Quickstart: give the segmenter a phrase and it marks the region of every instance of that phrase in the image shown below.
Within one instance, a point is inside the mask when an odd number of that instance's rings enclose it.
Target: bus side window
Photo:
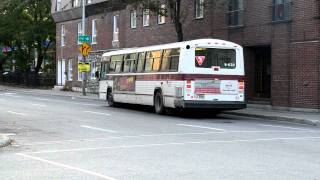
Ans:
[[[144,70],[145,60],[146,53],[144,52],[142,52],[138,54],[138,61],[137,68],[137,72],[142,72]]]
[[[154,71],[158,71],[160,70],[161,62],[161,52],[163,51],[154,51],[152,52],[153,56],[153,65],[152,70]]]
[[[179,60],[180,54],[180,49],[166,49],[168,50],[164,50],[162,62],[161,69],[161,71],[177,71],[178,69]]]
[[[180,55],[180,49],[173,49],[171,52],[170,66],[170,70],[172,71],[176,71],[178,70]]]
[[[111,59],[110,68],[110,72],[113,72],[118,73],[122,72],[123,60],[123,55],[115,55],[117,56],[112,56]]]
[[[134,72],[135,62],[136,58],[136,54],[134,53],[130,54],[125,55],[125,59],[124,64],[123,72]]]

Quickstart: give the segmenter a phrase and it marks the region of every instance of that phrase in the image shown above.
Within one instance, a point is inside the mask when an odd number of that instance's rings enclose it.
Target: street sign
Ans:
[[[81,43],[90,43],[91,41],[91,36],[83,35],[82,35],[78,37],[78,41]]]
[[[79,48],[80,53],[84,56],[88,56],[89,52],[93,50],[92,49],[87,43],[83,43]]]
[[[78,63],[78,68],[79,72],[90,72],[90,64],[88,63]]]

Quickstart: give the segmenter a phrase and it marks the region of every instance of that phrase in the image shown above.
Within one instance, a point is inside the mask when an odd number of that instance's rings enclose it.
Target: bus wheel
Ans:
[[[107,94],[107,98],[106,98],[108,105],[112,107],[116,105],[115,104],[113,100],[113,95],[111,90],[109,89],[108,88]]]
[[[154,102],[154,108],[156,113],[159,114],[165,114],[165,109],[162,95],[160,91],[158,91],[155,93]]]

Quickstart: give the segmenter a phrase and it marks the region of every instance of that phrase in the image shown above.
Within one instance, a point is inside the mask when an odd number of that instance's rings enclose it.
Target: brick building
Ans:
[[[299,109],[316,111],[320,110],[320,0],[222,0],[224,5],[215,5],[213,0],[182,0],[182,18],[185,40],[204,38],[208,37],[232,41],[242,45],[245,51],[245,56],[247,87],[247,98],[249,102],[256,103],[270,104],[273,108]],[[92,78],[95,70],[99,65],[99,60],[103,52],[119,48],[126,48],[174,42],[178,39],[170,17],[162,17],[155,13],[118,4],[113,6],[109,0],[87,0],[86,12],[87,16],[86,23],[86,34],[92,35],[92,46],[94,51],[89,57],[93,67]],[[67,85],[76,87],[81,85],[81,78],[77,70],[77,64],[79,55],[77,37],[82,33],[80,0],[52,0],[52,14],[56,22],[57,38],[57,73],[57,85]]]

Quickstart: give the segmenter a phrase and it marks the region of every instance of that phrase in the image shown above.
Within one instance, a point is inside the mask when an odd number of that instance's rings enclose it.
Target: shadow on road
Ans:
[[[213,109],[167,109],[167,111],[165,115],[162,115],[162,116],[179,117],[179,118],[192,119],[206,120],[211,119],[223,119],[227,120],[230,118],[220,116],[221,111]],[[131,104],[117,104],[117,106],[113,108],[120,109],[124,109],[137,111],[155,114],[154,110],[152,106],[148,106]]]

